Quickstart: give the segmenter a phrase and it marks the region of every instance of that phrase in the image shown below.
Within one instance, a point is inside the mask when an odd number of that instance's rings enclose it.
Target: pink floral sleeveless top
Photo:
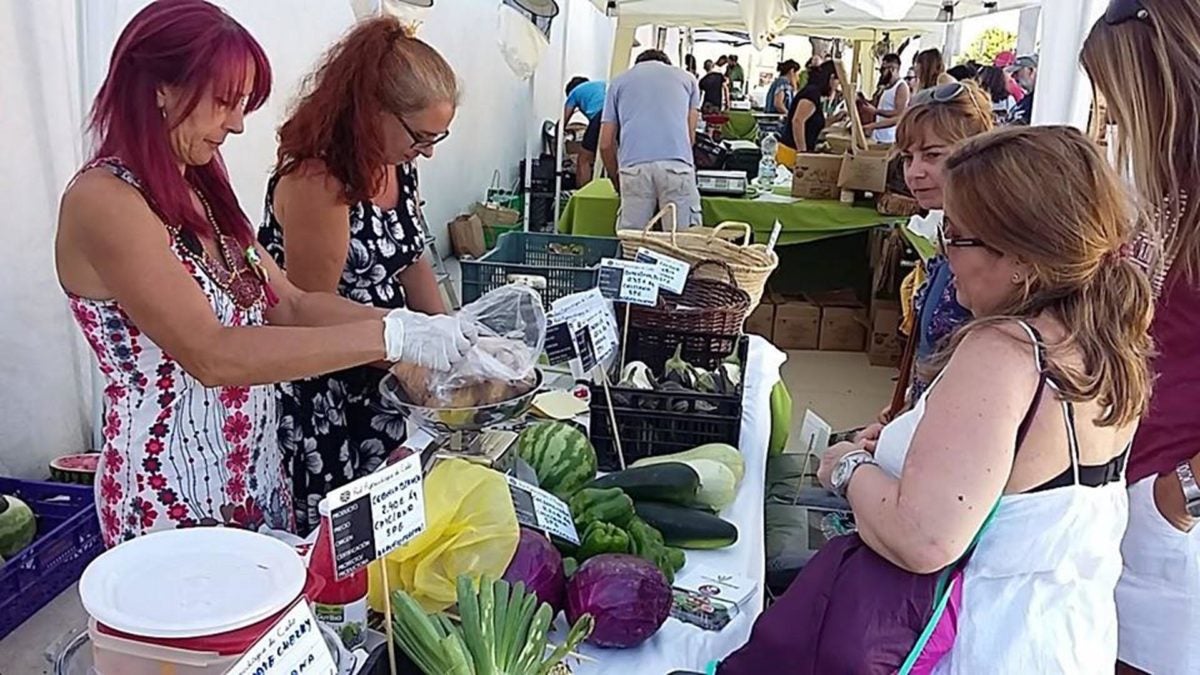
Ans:
[[[140,332],[118,302],[87,299],[68,294],[73,314],[97,359],[106,384],[104,392],[103,447],[96,482],[96,500],[103,537],[108,547],[151,531],[193,526],[224,525],[248,528],[292,529],[292,504],[282,454],[277,442],[276,398],[271,386],[207,388],[183,369],[169,354]],[[187,253],[182,243],[172,236],[172,250],[202,290],[219,321],[227,327],[264,325],[265,302],[244,310]],[[114,160],[98,160],[83,169],[102,166],[141,191],[139,183],[130,172]]]

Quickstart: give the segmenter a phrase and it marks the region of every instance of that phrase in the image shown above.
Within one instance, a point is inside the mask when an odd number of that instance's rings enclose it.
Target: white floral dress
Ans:
[[[72,312],[94,353],[105,380],[103,437],[104,443],[96,481],[96,500],[104,541],[108,547],[151,531],[201,525],[227,525],[256,529],[264,525],[290,531],[294,524],[283,459],[276,437],[277,421],[275,392],[268,386],[206,388],[137,328],[118,302],[82,298],[68,293]],[[172,236],[172,250],[202,290],[218,320],[226,327],[264,325],[265,299],[246,311],[191,258],[183,243]],[[102,166],[141,191],[136,177],[114,160],[101,160],[85,167]]]
[[[322,376],[279,385],[281,410],[280,442],[292,471],[297,531],[304,535],[318,524],[317,505],[327,492],[376,470],[405,439],[405,417],[381,404],[378,386],[385,372],[372,366],[362,366]],[[389,309],[406,305],[398,275],[419,259],[425,248],[425,232],[418,191],[417,173],[411,163],[395,167],[400,192],[397,207],[385,210],[367,201],[349,206],[349,247],[337,290],[339,295],[361,303]],[[283,228],[274,215],[273,198],[278,176],[268,182],[264,221],[259,231],[259,241],[282,268],[286,268]]]

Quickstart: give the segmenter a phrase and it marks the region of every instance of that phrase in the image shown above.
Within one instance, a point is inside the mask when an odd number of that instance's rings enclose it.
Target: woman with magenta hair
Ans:
[[[437,368],[460,359],[471,338],[454,318],[368,307],[331,294],[303,290],[292,284],[255,240],[249,222],[238,206],[219,152],[228,135],[242,133],[244,116],[262,105],[270,91],[271,71],[262,49],[246,30],[218,8],[202,0],[151,3],[131,20],[117,40],[106,79],[95,101],[91,122],[97,150],[66,190],[61,204],[56,245],[58,275],[79,325],[95,353],[105,380],[104,446],[97,479],[97,504],[105,543],[109,545],[155,530],[200,525],[291,528],[295,519],[277,432],[276,395],[268,385],[369,363],[404,361]]]
[[[408,308],[431,314],[446,311],[429,259],[424,256],[426,239],[415,160],[432,156],[435,145],[447,137],[459,96],[454,71],[434,48],[408,34],[397,18],[383,17],[362,22],[334,46],[308,81],[299,102],[279,131],[278,165],[267,186],[265,217],[258,239],[296,286],[308,291],[333,293],[382,308]],[[298,531],[304,533],[318,524],[318,501],[330,490],[375,470],[404,439],[405,418],[380,406],[379,383],[384,371],[366,365],[281,385],[280,442],[292,465]]]

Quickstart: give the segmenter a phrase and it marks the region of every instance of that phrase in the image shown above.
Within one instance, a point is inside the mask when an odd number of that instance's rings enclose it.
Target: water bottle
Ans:
[[[767,191],[773,190],[777,169],[776,157],[778,142],[774,134],[767,133],[762,140],[760,148],[762,155],[760,161],[758,175],[758,182],[760,187]]]

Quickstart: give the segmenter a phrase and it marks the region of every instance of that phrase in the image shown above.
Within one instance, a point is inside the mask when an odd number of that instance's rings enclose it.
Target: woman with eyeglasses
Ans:
[[[1194,118],[1200,106],[1200,4],[1173,0],[1114,0],[1093,27],[1083,46],[1081,61],[1115,121],[1118,166],[1126,167],[1143,205],[1152,216],[1162,240],[1144,250],[1160,252],[1150,267],[1157,298],[1152,333],[1157,345],[1155,395],[1135,439],[1129,466],[1130,522],[1123,545],[1124,571],[1117,592],[1120,627],[1120,672],[1200,673],[1200,530],[1195,527],[1200,514],[1200,492],[1196,477],[1200,472],[1200,427],[1195,419],[1200,392],[1200,199],[1200,127]]]
[[[118,39],[90,118],[97,150],[67,188],[61,202],[55,250],[58,277],[79,327],[94,353],[104,380],[103,448],[96,483],[96,506],[106,546],[154,531],[208,525],[287,530],[294,526],[291,492],[277,435],[277,400],[271,384],[386,360],[432,365],[457,360],[469,345],[456,320],[366,306],[317,289],[293,284],[255,241],[250,223],[240,209],[222,159],[223,144],[243,131],[246,116],[266,102],[272,82],[270,64],[257,41],[223,10],[203,0],[150,3],[130,20]]]
[[[395,18],[385,17],[362,22],[334,46],[309,79],[294,111],[279,129],[278,165],[267,186],[265,218],[257,237],[294,284],[306,290],[332,293],[376,307],[437,314],[446,312],[430,261],[424,255],[426,239],[414,160],[432,157],[435,145],[446,138],[458,102],[458,84],[453,70],[436,50],[414,37]],[[404,439],[405,419],[379,405],[378,385],[385,371],[368,365],[281,385],[280,443],[292,463],[298,530],[303,534],[317,525],[317,503],[329,490],[375,470]]]
[[[911,605],[871,607],[873,587],[907,588],[913,575],[935,574],[968,556],[942,620],[913,672],[972,675],[984,673],[1101,673],[1111,671],[1117,651],[1117,617],[1114,590],[1121,572],[1121,541],[1129,509],[1122,473],[1130,442],[1150,398],[1151,286],[1126,250],[1135,228],[1127,193],[1097,146],[1071,127],[1014,127],[967,139],[945,161],[945,214],[943,237],[960,301],[976,318],[957,332],[928,365],[937,377],[911,410],[890,423],[875,442],[839,443],[825,451],[817,475],[824,486],[849,500],[862,545],[881,560],[868,567],[816,555],[785,594],[760,617],[745,652],[775,657],[756,659],[758,665],[816,658],[817,673],[885,672],[877,656],[903,660],[928,621],[916,594]],[[838,556],[872,557],[837,540],[826,545]],[[750,665],[735,653],[729,674],[765,672]],[[1013,190],[1022,199],[995,199],[997,184]],[[828,599],[828,609],[810,607],[820,596]],[[815,642],[818,654],[797,651]],[[859,571],[858,577],[835,574],[840,570]]]

